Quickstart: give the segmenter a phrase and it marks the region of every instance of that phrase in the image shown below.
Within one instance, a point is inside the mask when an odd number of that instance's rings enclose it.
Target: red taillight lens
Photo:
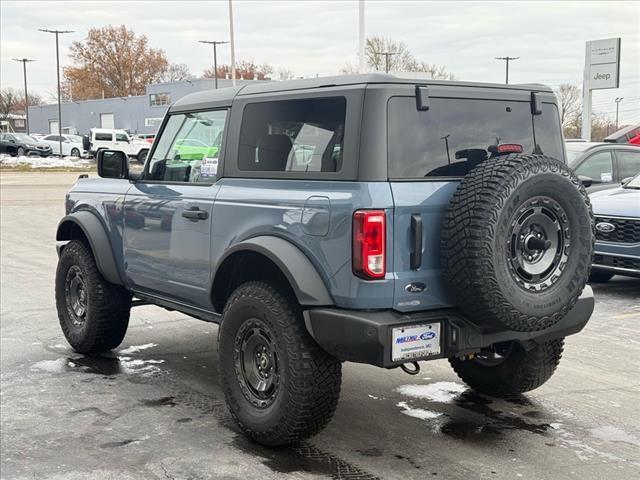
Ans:
[[[386,251],[386,223],[385,212],[381,210],[359,210],[354,213],[353,222],[353,272],[358,276],[367,279],[380,279],[385,277]]]
[[[522,153],[523,149],[522,145],[516,144],[501,144],[497,146],[497,152],[500,153]]]

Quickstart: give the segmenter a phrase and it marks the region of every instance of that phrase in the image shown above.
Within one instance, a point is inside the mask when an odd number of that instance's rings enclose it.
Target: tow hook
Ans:
[[[411,363],[407,363],[400,365],[400,368],[406,373],[410,375],[417,375],[420,371],[420,367],[418,363],[419,362],[409,362]],[[406,365],[412,365],[413,367],[414,368],[410,368]]]

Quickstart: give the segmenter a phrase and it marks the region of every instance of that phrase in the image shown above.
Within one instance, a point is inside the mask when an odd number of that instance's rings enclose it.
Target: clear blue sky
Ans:
[[[581,84],[586,40],[622,36],[621,89],[594,92],[594,110],[613,115],[615,96],[626,97],[621,106],[621,122],[640,122],[640,3],[636,1],[504,2],[408,2],[367,0],[366,5],[366,35],[381,35],[404,41],[418,60],[445,65],[458,79],[494,82],[503,82],[505,65],[493,57],[508,55],[522,57],[511,65],[512,83],[537,82],[555,87],[564,82]],[[16,2],[3,0],[0,6],[0,79],[2,86],[22,87],[21,65],[10,60],[14,57],[29,57],[39,60],[28,67],[31,88],[45,96],[55,88],[55,49],[52,36],[36,31],[41,27],[72,29],[75,33],[61,37],[62,63],[68,63],[67,50],[71,41],[84,39],[88,28],[123,24],[148,37],[152,46],[164,49],[171,63],[186,63],[196,76],[211,65],[211,49],[196,42],[201,39],[227,40],[229,36],[228,1],[80,2]],[[288,68],[297,76],[335,75],[346,62],[357,63],[358,1],[234,1],[236,58]],[[229,62],[229,50],[224,45],[220,49],[220,62]]]

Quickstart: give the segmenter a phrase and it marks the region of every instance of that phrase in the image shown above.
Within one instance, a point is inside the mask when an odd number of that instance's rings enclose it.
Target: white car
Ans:
[[[62,156],[83,157],[87,155],[87,151],[83,149],[82,137],[78,135],[64,134],[61,136],[62,140]],[[52,150],[52,154],[56,155],[60,154],[60,135],[51,134],[41,138],[40,142],[44,143],[50,146]]]
[[[95,155],[98,151],[103,149],[118,150],[124,152],[130,157],[136,158],[140,163],[144,163],[149,152],[151,145],[146,141],[133,138],[124,130],[112,129],[101,129],[95,128],[90,130],[90,146],[89,153]]]

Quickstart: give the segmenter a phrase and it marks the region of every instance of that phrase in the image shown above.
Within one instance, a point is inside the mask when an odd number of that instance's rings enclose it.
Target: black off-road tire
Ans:
[[[341,383],[341,363],[321,349],[306,330],[299,305],[291,293],[263,282],[252,281],[240,285],[232,294],[226,304],[219,332],[218,360],[220,381],[231,415],[244,433],[257,442],[269,446],[290,444],[312,436],[324,428],[333,416],[338,402]],[[272,397],[261,403],[252,396],[243,373],[244,369],[241,359],[250,357],[241,356],[243,332],[250,329],[245,325],[255,326],[257,321],[272,341],[278,371],[277,384]]]
[[[532,349],[526,350],[519,342],[512,342],[509,352],[502,362],[492,366],[481,363],[479,359],[465,360],[450,357],[449,362],[458,376],[469,386],[478,392],[497,397],[507,397],[524,393],[537,388],[550,379],[557,367],[562,355],[564,344],[564,339],[557,339],[535,345]]]
[[[454,194],[444,220],[441,247],[443,273],[457,303],[470,319],[479,325],[497,329],[532,332],[548,328],[562,319],[575,304],[588,280],[592,261],[595,236],[593,216],[588,196],[578,177],[563,162],[541,155],[509,155],[487,160],[476,167],[463,178]],[[543,280],[541,275],[535,281],[540,283],[528,283],[521,271],[514,267],[514,261],[522,261],[523,266],[530,257],[523,258],[522,229],[527,223],[528,208],[544,223],[549,216],[555,217],[558,232],[550,237],[558,246],[548,252],[558,252],[558,256],[550,255],[554,262]],[[549,246],[545,246],[540,255],[546,255]]]
[[[80,240],[72,240],[63,248],[56,271],[55,291],[58,316],[62,330],[67,340],[75,351],[85,354],[94,354],[110,350],[120,345],[127,331],[131,305],[131,294],[122,287],[107,282],[98,271],[93,255],[88,245]],[[70,280],[80,274],[85,293],[86,313],[81,317],[76,315],[68,300],[68,291]]]
[[[613,273],[604,272],[592,271],[589,278],[589,282],[592,283],[605,283],[609,281],[614,275]]]

